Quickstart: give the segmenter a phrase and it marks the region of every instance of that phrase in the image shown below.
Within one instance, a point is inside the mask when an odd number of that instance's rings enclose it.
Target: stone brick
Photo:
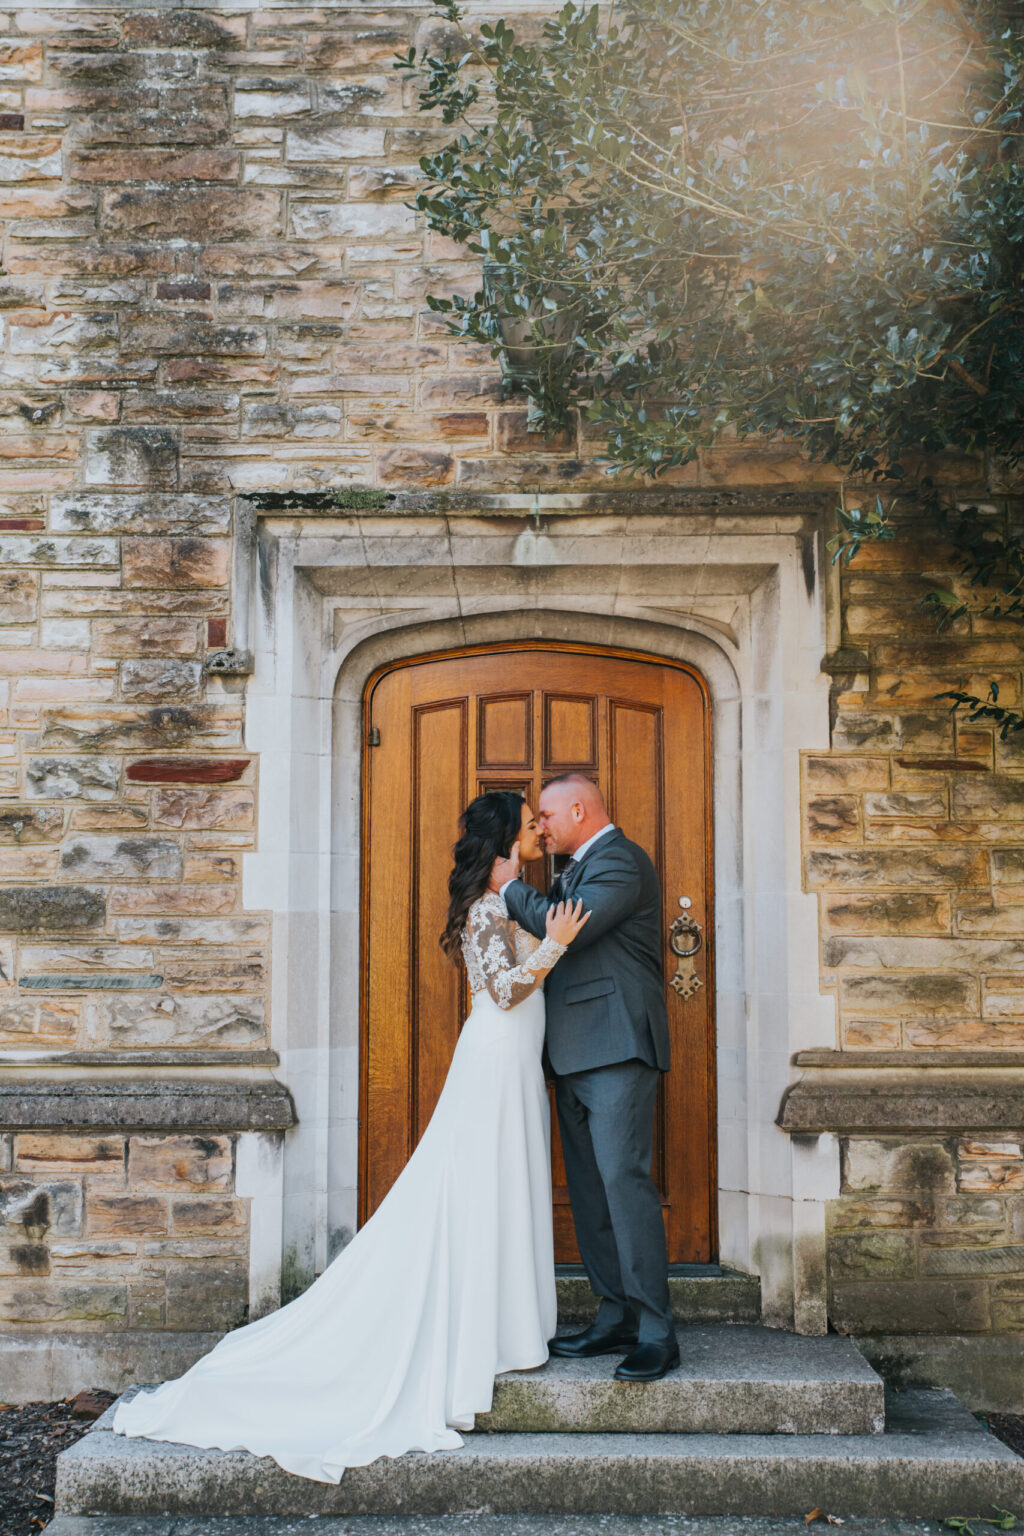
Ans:
[[[958,887],[988,884],[988,863],[986,855],[970,847],[929,849],[926,853],[908,849],[833,852],[819,849],[809,855],[806,862],[808,884],[812,889],[830,886],[857,887]]]
[[[844,1192],[857,1192],[891,1194],[956,1193],[955,1166],[952,1151],[945,1142],[925,1139],[911,1141],[852,1138],[842,1144],[842,1185]]]
[[[87,1226],[90,1233],[133,1234],[148,1235],[167,1232],[168,1214],[166,1201],[156,1196],[131,1194],[98,1194],[90,1194],[87,1209]]]
[[[380,455],[377,462],[378,479],[383,484],[400,484],[416,487],[431,487],[450,483],[454,479],[455,465],[451,456],[443,452],[408,448],[396,448]]]
[[[37,1281],[30,1286],[18,1285],[0,1285],[0,1320],[17,1323],[35,1323],[122,1322],[126,1316],[127,1298],[124,1285],[98,1284],[81,1284],[75,1285],[48,1283],[42,1284]]]
[[[209,147],[176,149],[81,149],[72,155],[70,172],[76,181],[118,183],[145,182],[237,181],[240,168],[240,157],[233,150]]]
[[[89,756],[78,758],[30,758],[26,767],[26,780],[30,794],[45,799],[83,799],[87,801],[105,801],[116,797],[119,785],[119,763],[118,759]]]
[[[156,791],[153,798],[153,817],[155,825],[184,828],[239,827],[251,827],[254,823],[254,795],[250,789],[198,789],[168,789]]]
[[[62,1235],[73,1235],[81,1230],[83,1199],[81,1184],[70,1180],[40,1180],[12,1174],[0,1177],[0,1229],[20,1227],[25,1238],[39,1242],[50,1232]],[[21,1235],[8,1232],[6,1236]]]
[[[9,844],[24,845],[58,840],[62,834],[66,814],[63,809],[55,807],[19,805],[0,806],[0,845]]]
[[[311,111],[312,105],[310,88],[307,83],[270,80],[264,84],[250,87],[240,85],[235,88],[233,99],[234,114],[238,120],[273,120],[295,118]]]
[[[188,495],[96,493],[63,493],[51,499],[51,525],[55,531],[142,534],[184,534],[201,535],[226,533],[230,520],[230,504],[224,499]]]
[[[64,844],[61,867],[64,872],[91,879],[121,879],[134,877],[180,879],[182,872],[182,853],[178,844],[166,838],[140,836],[136,837],[96,836],[71,838]]]
[[[0,889],[0,930],[16,933],[51,932],[68,932],[103,928],[105,918],[105,901],[103,893],[71,884],[58,886],[43,886]]]
[[[914,1273],[916,1268],[916,1248],[912,1236],[908,1233],[875,1229],[868,1231],[833,1233],[829,1240],[828,1257],[830,1274],[837,1279],[876,1277],[880,1279],[905,1276]]]
[[[978,981],[973,977],[950,973],[907,975],[843,975],[840,980],[840,1005],[861,1012],[896,1013],[900,1015],[961,1015],[966,1012],[978,1011]]]
[[[246,32],[245,17],[240,15],[225,16],[207,11],[184,9],[175,9],[168,11],[127,11],[121,20],[125,42],[139,48],[233,51],[244,45]]]
[[[134,426],[92,430],[87,433],[86,483],[90,485],[174,487],[177,479],[178,445],[174,433],[162,428]]]
[[[415,216],[411,210],[399,204],[382,204],[327,202],[305,202],[293,201],[290,213],[290,233],[301,239],[330,239],[388,241],[411,234],[415,227]],[[360,156],[367,151],[359,149]],[[442,403],[460,403],[446,400]]]
[[[186,746],[233,747],[240,745],[240,717],[235,713],[200,705],[177,704],[130,708],[123,707],[100,712],[93,709],[57,708],[45,712],[40,745],[45,749],[82,751],[122,749],[133,752],[152,749],[164,751]]]
[[[249,240],[272,237],[280,233],[280,198],[276,192],[261,189],[221,188],[192,189],[169,188],[157,190],[119,191],[105,194],[102,207],[102,227],[107,237],[158,241],[181,240],[201,244],[211,241]]]
[[[843,1018],[840,1026],[841,1040],[844,1049],[865,1050],[897,1049],[901,1044],[901,1025],[899,1020],[873,1019],[864,1020]]]
[[[0,133],[0,183],[21,183],[59,179],[62,174],[62,150],[60,137],[37,135],[13,135]],[[3,73],[2,53],[4,45],[0,42],[0,79]]]
[[[181,1136],[134,1136],[129,1139],[129,1179],[132,1190],[180,1190],[183,1185],[195,1190],[220,1191],[230,1190],[232,1179],[232,1151],[230,1138],[224,1137]]]
[[[174,658],[128,660],[120,663],[120,690],[125,698],[155,701],[196,699],[201,692],[202,674],[202,663]]]
[[[96,621],[92,629],[94,651],[100,656],[113,658],[155,656],[171,657],[194,656],[198,642],[197,624],[194,619],[126,618]]]
[[[285,156],[288,161],[320,165],[325,162],[355,160],[365,157],[376,157],[384,155],[386,134],[384,128],[372,128],[340,126],[288,130],[285,139]],[[409,226],[408,220],[403,220],[400,227],[404,232]]]
[[[198,1329],[231,1329],[246,1321],[248,1304],[248,1266],[243,1262],[221,1262],[214,1264],[208,1263],[196,1268],[169,1272],[167,1278],[167,1326],[173,1328]]]
[[[0,536],[0,562],[11,566],[26,565],[57,569],[116,569],[119,556],[116,540],[109,538],[63,538],[38,535],[26,536]]]
[[[244,1201],[208,1196],[198,1197],[171,1201],[171,1228],[174,1233],[198,1235],[217,1235],[223,1232],[236,1232],[245,1229],[247,1222],[247,1209]]]
[[[1019,1157],[1015,1159],[983,1161],[979,1160],[963,1161],[959,1174],[959,1188],[964,1191],[985,1192],[998,1192],[1024,1189],[1024,1166]]]
[[[906,1022],[904,1029],[907,1045],[914,1048],[933,1049],[1018,1049],[1021,1044],[1020,1023],[995,1023],[972,1019],[965,1020],[945,1019],[911,1019]]]
[[[177,539],[125,539],[123,556],[125,583],[130,586],[163,588],[216,587],[226,585],[228,578],[228,545],[222,540],[185,538]]]
[[[57,849],[31,848],[23,850],[0,849],[0,879],[13,880],[43,880],[55,877],[57,873]]]
[[[115,1135],[94,1135],[19,1133],[15,1139],[15,1163],[19,1171],[55,1173],[123,1174],[125,1146],[123,1137]]]
[[[0,571],[0,621],[5,624],[31,623],[36,619],[38,600],[38,576],[32,571]]]
[[[822,897],[822,914],[826,928],[834,932],[865,935],[899,933],[939,934],[949,932],[951,927],[950,896],[926,893],[902,892],[870,895],[827,894]]]
[[[847,795],[812,796],[807,802],[806,809],[807,836],[810,841],[835,842],[851,842],[859,840],[860,832],[859,802],[857,796]]]
[[[831,1288],[829,1311],[831,1321],[841,1332],[854,1334],[891,1333],[965,1333],[986,1331],[990,1325],[988,1286],[982,1282],[895,1279],[873,1280],[835,1281]]]
[[[1003,775],[964,776],[955,781],[953,787],[953,815],[966,820],[980,815],[994,818],[1024,819],[1024,779],[1016,779]]]
[[[989,975],[984,978],[981,1012],[984,1019],[1021,1021],[1024,1017],[1024,975]]]
[[[129,1046],[186,1046],[195,1045],[251,1047],[265,1038],[265,1004],[262,998],[241,995],[192,997],[153,992],[144,996],[124,996],[94,997],[86,1000],[84,1010],[86,1032],[94,1042],[118,1048]]]
[[[915,1201],[876,1198],[852,1199],[848,1197],[834,1203],[829,1210],[832,1230],[849,1230],[879,1228],[911,1228],[931,1224],[935,1215],[934,1204],[931,1200]]]

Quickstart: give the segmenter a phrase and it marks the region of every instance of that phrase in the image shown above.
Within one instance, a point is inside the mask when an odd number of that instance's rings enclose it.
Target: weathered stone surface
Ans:
[[[87,485],[173,487],[177,481],[178,443],[173,433],[163,428],[134,426],[121,428],[97,429],[87,434],[87,454],[85,477]]]
[[[69,1180],[36,1180],[13,1174],[0,1178],[0,1229],[20,1227],[25,1237],[35,1241],[41,1240],[50,1232],[63,1235],[75,1234],[81,1230],[83,1202],[81,1185]]]
[[[66,814],[63,808],[42,806],[8,805],[0,806],[0,844],[22,845],[53,842],[59,839],[63,830]]]
[[[99,891],[75,885],[15,887],[0,888],[0,928],[15,933],[82,931],[102,928],[105,920],[105,899]]]
[[[155,825],[182,828],[247,828],[253,826],[255,801],[250,789],[196,789],[162,789],[155,792],[153,799],[153,819]]]
[[[149,1130],[210,1132],[220,1135],[233,1131],[272,1131],[285,1129],[295,1123],[295,1111],[286,1087],[269,1078],[248,1081],[147,1078],[91,1079],[82,1077],[45,1083],[0,1082],[0,1125],[20,1131],[83,1131],[108,1133],[113,1125],[125,1132]]]
[[[1011,1128],[1024,1122],[1024,1081],[1016,1074],[976,1079],[966,1076],[937,1084],[902,1080],[872,1083],[866,1081],[818,1082],[805,1079],[789,1088],[784,1096],[778,1120],[782,1128],[793,1133],[829,1130],[833,1131],[866,1132],[947,1130],[952,1132],[969,1125],[981,1128]]]
[[[62,493],[51,500],[51,526],[58,532],[193,534],[198,535],[226,533],[230,520],[230,505],[226,499],[182,494],[85,493]]]
[[[106,879],[120,879],[133,877],[180,879],[182,874],[182,854],[179,844],[166,838],[144,837],[95,836],[70,838],[64,845],[61,862],[62,871],[77,878]]]
[[[210,240],[226,241],[265,238],[280,233],[280,198],[275,192],[258,189],[220,189],[165,188],[160,190],[119,191],[104,194],[102,211],[102,228],[108,237],[156,241],[179,240],[200,243]]]
[[[212,1044],[247,1046],[262,1039],[264,1035],[265,1006],[262,999],[248,996],[217,996],[189,997],[164,993],[137,998],[112,996],[108,999],[89,999],[86,1005],[86,1026],[91,1039],[115,1046]]]
[[[80,1136],[61,1134],[31,1134],[21,1133],[14,1138],[15,1164],[19,1171],[54,1173],[88,1173],[124,1176],[125,1142],[121,1135]]]
[[[173,658],[131,660],[123,662],[120,669],[121,691],[125,698],[153,701],[169,700],[185,700],[199,697],[201,691],[202,669],[201,663]]]
[[[228,576],[228,548],[222,540],[185,538],[175,539],[125,539],[123,559],[126,584],[141,587],[176,588],[224,586]]]
[[[220,1192],[230,1188],[232,1177],[232,1151],[230,1139],[223,1137],[157,1137],[135,1136],[129,1139],[128,1166],[132,1187],[139,1190],[162,1190],[179,1191],[184,1184],[194,1189]]]
[[[46,711],[40,744],[44,749],[81,751],[118,750],[137,751],[150,748],[165,750],[199,743],[215,747],[234,747],[240,745],[240,716],[236,713],[203,705],[162,705],[149,708],[116,708],[105,710],[82,708],[59,708]]]
[[[52,799],[78,799],[86,801],[108,801],[118,793],[120,764],[116,759],[88,756],[72,758],[34,758],[29,760],[26,769],[26,778],[30,793],[41,798]]]

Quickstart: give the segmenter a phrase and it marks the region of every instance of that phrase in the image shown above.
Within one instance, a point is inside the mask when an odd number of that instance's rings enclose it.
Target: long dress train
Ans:
[[[118,1406],[113,1429],[126,1435],[270,1456],[287,1471],[319,1481],[337,1482],[347,1466],[366,1465],[380,1456],[458,1447],[477,1414],[490,1409],[495,1374],[542,1365],[556,1324],[550,1173],[550,1119],[541,1061],[544,1025],[543,977],[564,949],[547,939],[541,945],[511,922],[500,897],[490,892],[473,905],[462,943],[473,997],[438,1104],[418,1147],[378,1210],[310,1288],[288,1306],[231,1333],[183,1376]]]

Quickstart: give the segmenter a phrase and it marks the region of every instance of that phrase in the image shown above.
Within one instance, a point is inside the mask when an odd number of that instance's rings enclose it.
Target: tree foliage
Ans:
[[[784,438],[856,475],[903,476],[925,455],[947,450],[994,453],[1012,471],[1024,458],[1021,379],[1024,375],[1022,92],[1023,37],[990,0],[621,0],[609,7],[569,3],[531,39],[501,21],[473,30],[457,0],[434,0],[447,25],[444,46],[397,61],[420,80],[420,103],[453,127],[451,144],[420,162],[428,183],[415,202],[431,226],[484,258],[490,279],[479,293],[431,298],[457,334],[499,348],[511,319],[536,350],[534,394],[540,426],[557,427],[574,406],[605,427],[610,461],[630,471],[654,475],[690,460],[722,436]]]

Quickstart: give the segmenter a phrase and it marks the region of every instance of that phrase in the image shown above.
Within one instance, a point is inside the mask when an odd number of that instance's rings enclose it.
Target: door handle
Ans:
[[[671,924],[668,931],[668,944],[676,959],[676,970],[670,981],[670,985],[682,999],[689,999],[703,984],[702,979],[696,974],[695,959],[703,944],[702,925],[698,923],[689,910],[692,904],[689,896],[681,896],[678,901],[682,912]]]

